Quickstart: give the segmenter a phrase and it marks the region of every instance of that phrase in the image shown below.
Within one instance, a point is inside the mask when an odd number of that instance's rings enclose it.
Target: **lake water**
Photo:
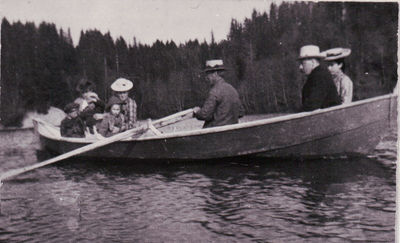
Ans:
[[[89,161],[73,159],[35,170],[5,182],[0,189],[0,242],[294,242],[394,242],[395,235],[396,143],[397,137],[394,131],[382,141],[374,152],[367,156],[352,158],[313,160],[269,160],[265,159],[195,162],[133,164],[119,161]],[[0,132],[0,173],[34,163],[43,155],[37,151],[37,141],[32,131]]]

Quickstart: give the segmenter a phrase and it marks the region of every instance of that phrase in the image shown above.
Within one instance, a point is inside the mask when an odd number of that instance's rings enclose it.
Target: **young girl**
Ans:
[[[115,104],[111,104],[109,108],[110,111],[104,115],[102,122],[98,125],[97,129],[100,134],[105,137],[108,137],[124,131],[126,130],[125,119],[123,114],[121,114],[121,109],[120,104],[116,103]]]

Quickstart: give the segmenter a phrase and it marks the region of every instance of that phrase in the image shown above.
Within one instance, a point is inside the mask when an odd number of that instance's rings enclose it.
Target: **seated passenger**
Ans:
[[[104,115],[103,120],[97,125],[97,129],[100,134],[105,137],[108,137],[124,131],[128,128],[126,127],[125,122],[125,118],[123,114],[121,113],[121,109],[120,104],[115,103],[110,105],[109,110],[110,111],[105,114]]]
[[[302,99],[303,111],[310,111],[318,109],[321,109],[341,104],[341,101],[337,91],[331,75],[325,66],[320,65],[320,61],[325,58],[325,54],[320,52],[319,47],[314,45],[309,45],[301,47],[300,52],[299,58],[300,64],[299,69],[308,77],[302,89]]]
[[[127,125],[127,129],[135,128],[137,120],[137,105],[134,99],[129,97],[129,92],[133,89],[133,82],[124,78],[119,78],[111,84],[111,88],[114,93],[114,95],[110,97],[108,101],[108,105],[112,104],[117,103],[121,104],[121,112],[125,118],[125,122]]]
[[[231,84],[227,83],[223,77],[223,72],[226,70],[221,59],[214,60],[210,60],[206,61],[205,78],[209,83],[211,87],[207,98],[201,108],[198,107],[194,108],[194,116],[199,120],[205,120],[203,128],[213,127],[240,123],[238,119],[244,115],[244,111],[238,92]]]
[[[344,58],[350,55],[352,49],[344,48],[335,48],[322,52],[327,54],[325,60],[327,64],[328,69],[332,75],[335,84],[339,95],[341,99],[342,104],[344,104],[352,102],[353,92],[353,84],[350,78],[345,74],[344,75],[345,67]]]
[[[85,137],[85,132],[84,134],[85,129],[84,124],[80,117],[78,115],[79,104],[71,103],[64,108],[64,110],[67,115],[62,121],[60,126],[60,130],[61,136],[66,137],[79,137],[77,138]]]
[[[97,121],[98,120],[94,119],[95,109],[95,105],[94,101],[90,101],[89,103],[88,101],[88,105],[80,114],[80,116],[84,122],[86,127],[92,135],[93,133],[94,135],[94,129],[97,123]]]
[[[84,111],[81,111],[80,116],[83,120],[84,121],[86,126],[91,134],[94,134],[94,130],[97,124],[101,122],[100,119],[96,119],[95,113],[96,114],[102,114],[104,111],[104,104],[101,100],[93,99],[88,99],[87,103],[87,107],[82,110]]]
[[[102,111],[95,113],[102,113],[104,110],[104,104],[100,99],[96,93],[90,91],[85,93],[81,96],[84,97],[80,100],[79,107],[79,111],[82,112],[88,106],[89,102],[94,101],[101,110],[101,106],[102,107]],[[75,101],[76,104],[78,99],[76,100]]]

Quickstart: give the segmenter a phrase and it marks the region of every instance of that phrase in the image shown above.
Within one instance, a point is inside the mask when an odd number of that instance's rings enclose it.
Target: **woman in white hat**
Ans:
[[[134,99],[128,97],[128,92],[132,89],[133,85],[131,81],[124,78],[119,78],[111,84],[111,88],[114,92],[114,94],[109,100],[106,109],[110,107],[109,104],[117,104],[117,103],[121,105],[121,112],[125,117],[125,121],[128,129],[134,128],[137,121],[137,105]]]
[[[344,75],[345,67],[344,58],[350,55],[351,50],[347,48],[334,48],[322,52],[326,55],[325,60],[327,64],[328,69],[332,75],[335,84],[343,105],[344,104],[352,102],[353,92],[353,84],[350,78],[345,74]]]

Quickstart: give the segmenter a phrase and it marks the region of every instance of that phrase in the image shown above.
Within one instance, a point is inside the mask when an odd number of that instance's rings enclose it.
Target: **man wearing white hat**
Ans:
[[[340,48],[333,48],[325,51],[322,53],[326,54],[325,60],[327,63],[327,67],[330,72],[331,73],[339,95],[343,104],[352,102],[353,92],[353,84],[350,78],[345,74],[344,75],[345,67],[344,58],[351,54],[351,49],[338,47]]]
[[[206,100],[201,108],[197,107],[194,110],[194,115],[197,119],[205,121],[203,128],[235,124],[239,122],[239,117],[243,116],[244,112],[238,93],[234,87],[226,82],[221,76],[221,74],[225,69],[222,60],[218,59],[216,60],[210,60],[206,62],[206,67],[204,71],[206,75],[206,79],[210,82],[211,89]]]
[[[307,77],[307,80],[302,90],[302,103],[304,111],[312,111],[312,110],[325,108],[337,105],[339,105],[341,102],[331,75],[328,70],[324,66],[320,65],[320,60],[325,58],[324,53],[320,53],[319,47],[314,45],[306,45],[301,48],[299,58],[298,58],[301,63],[299,67],[300,71],[304,73]]]
[[[125,121],[128,129],[134,128],[135,124],[137,121],[137,105],[134,99],[129,98],[128,95],[129,90],[131,90],[134,84],[130,80],[123,78],[119,78],[111,84],[111,88],[114,92],[114,94],[108,101],[106,109],[109,109],[112,104],[121,104],[121,112],[125,117],[126,121]]]

